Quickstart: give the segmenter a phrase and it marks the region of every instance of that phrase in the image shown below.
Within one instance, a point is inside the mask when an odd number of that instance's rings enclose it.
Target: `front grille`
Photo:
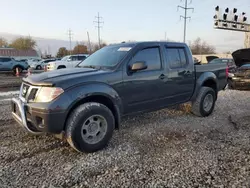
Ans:
[[[28,101],[33,101],[35,99],[38,89],[36,88],[32,88],[28,97]]]
[[[19,95],[22,100],[27,102],[32,101],[34,100],[38,91],[40,87],[34,86],[24,83],[23,83],[21,87],[20,94],[21,95]]]

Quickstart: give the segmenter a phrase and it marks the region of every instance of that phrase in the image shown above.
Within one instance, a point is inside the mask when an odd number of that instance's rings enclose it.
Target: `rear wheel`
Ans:
[[[198,116],[205,117],[205,116],[209,116],[213,111],[215,105],[216,97],[215,91],[212,88],[208,87],[202,87],[196,99],[192,103],[192,113]]]
[[[37,70],[41,70],[42,68],[41,64],[40,66],[39,64],[36,68]]]
[[[112,136],[115,125],[114,117],[112,113],[109,108],[102,104],[93,102],[89,102],[79,106],[72,113],[69,117],[67,121],[66,128],[66,138],[69,144],[76,150],[82,152],[94,152],[98,150],[103,149],[108,143]]]
[[[60,66],[56,69],[60,69],[67,68],[65,66]]]

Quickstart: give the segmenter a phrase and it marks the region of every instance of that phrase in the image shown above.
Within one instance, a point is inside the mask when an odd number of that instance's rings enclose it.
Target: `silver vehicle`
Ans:
[[[49,62],[57,60],[55,59],[46,59],[44,60],[43,60],[36,62],[33,63],[29,66],[33,69],[40,70],[44,69],[44,66],[48,64]]]
[[[47,70],[49,71],[58,69],[67,68],[73,68],[77,66],[80,62],[86,59],[89,55],[90,54],[77,54],[75,55],[69,55],[64,57],[60,60],[59,61],[55,61],[48,63]]]

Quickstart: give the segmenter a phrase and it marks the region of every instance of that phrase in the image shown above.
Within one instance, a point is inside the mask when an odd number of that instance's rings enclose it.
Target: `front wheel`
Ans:
[[[66,138],[69,144],[76,150],[80,152],[94,152],[103,149],[108,143],[112,136],[115,125],[114,117],[112,113],[109,108],[102,104],[93,102],[89,102],[81,105],[74,110],[69,117],[67,121],[66,128]]]
[[[15,68],[14,66],[13,71],[15,75],[17,73],[17,69],[19,73],[22,73],[23,69],[22,67],[18,66],[16,67]]]
[[[198,116],[205,117],[205,116],[209,116],[213,111],[215,105],[216,97],[215,91],[212,88],[208,87],[202,87],[200,90],[198,95],[196,99],[192,103],[192,113]]]

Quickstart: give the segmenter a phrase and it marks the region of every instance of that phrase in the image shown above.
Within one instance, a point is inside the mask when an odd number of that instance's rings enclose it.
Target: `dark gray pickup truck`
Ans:
[[[226,64],[206,65],[199,65],[195,66],[193,60],[191,52],[187,45],[183,43],[157,42],[139,42],[137,43],[124,43],[107,46],[99,50],[80,63],[77,68],[56,70],[35,75],[31,75],[23,79],[19,98],[12,98],[12,114],[15,120],[33,134],[39,134],[44,132],[64,135],[70,145],[79,152],[93,152],[101,149],[105,147],[111,138],[114,130],[120,128],[120,121],[122,117],[133,114],[158,110],[174,105],[192,101],[192,111],[195,115],[204,117],[210,115],[213,111],[218,92],[226,87],[227,81],[227,75]]]

